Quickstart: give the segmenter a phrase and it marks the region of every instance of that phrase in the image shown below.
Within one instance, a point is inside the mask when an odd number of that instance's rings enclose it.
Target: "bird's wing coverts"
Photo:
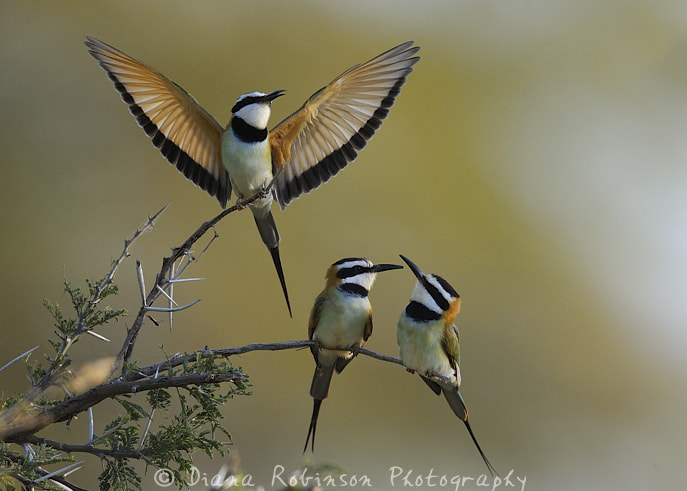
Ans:
[[[285,119],[270,132],[270,139],[274,172],[283,167],[277,178],[274,192],[281,208],[285,209],[290,202],[327,181],[357,157],[357,151],[363,148],[379,127],[392,106],[413,66],[420,59],[414,55],[419,49],[409,41],[379,55],[366,63],[354,66],[340,75],[328,85],[313,94],[300,109]]]

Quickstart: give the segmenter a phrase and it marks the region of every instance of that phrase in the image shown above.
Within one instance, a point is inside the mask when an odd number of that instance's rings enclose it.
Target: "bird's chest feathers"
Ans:
[[[319,324],[313,335],[313,339],[319,341],[323,348],[338,349],[347,349],[363,342],[364,330],[369,317],[370,307],[368,298],[352,298],[345,301],[333,301],[321,312]]]
[[[272,178],[272,166],[269,140],[254,142],[245,142],[238,139],[230,127],[224,133],[222,139],[222,160],[228,172],[232,186],[242,197],[248,197],[254,194],[264,185],[268,185]]]
[[[405,366],[422,374],[432,371],[442,374],[448,377],[455,376],[449,362],[448,358],[443,348],[444,326],[439,322],[433,322],[428,325],[406,322],[402,322],[399,326],[398,338],[401,358]]]

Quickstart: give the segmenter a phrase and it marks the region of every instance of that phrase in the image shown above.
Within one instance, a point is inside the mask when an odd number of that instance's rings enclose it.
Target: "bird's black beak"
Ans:
[[[263,97],[263,101],[266,102],[271,102],[275,99],[285,94],[286,90],[282,89],[278,89],[280,90],[275,90],[267,94]]]
[[[409,267],[418,280],[422,282],[424,279],[424,274],[420,268],[410,260],[406,257],[402,255],[400,255],[401,258]]]
[[[375,264],[370,270],[371,272],[376,273],[381,272],[398,269],[403,269],[403,265],[387,264]]]

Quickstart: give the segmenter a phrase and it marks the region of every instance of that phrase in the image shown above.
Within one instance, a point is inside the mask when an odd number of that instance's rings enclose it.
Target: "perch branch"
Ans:
[[[16,408],[18,410],[10,413],[16,405],[7,409],[4,413],[0,413],[0,417],[4,416],[5,421],[0,421],[0,430],[0,440],[15,443],[24,443],[27,437],[48,426],[53,423],[67,420],[108,398],[124,394],[129,394],[163,388],[230,382],[240,383],[246,379],[246,375],[237,371],[224,373],[194,373],[168,377],[149,378],[130,381],[114,381],[99,385],[79,394],[69,398],[54,406],[43,410],[38,414],[32,417],[20,410],[36,410],[35,406]]]

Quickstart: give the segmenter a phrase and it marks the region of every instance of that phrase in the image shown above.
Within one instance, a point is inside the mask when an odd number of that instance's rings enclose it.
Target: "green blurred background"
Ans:
[[[69,304],[62,292],[63,275],[75,283],[102,276],[144,216],[172,202],[153,233],[142,237],[116,278],[122,290],[113,305],[135,311],[139,302],[133,259],[140,259],[150,285],[163,255],[219,210],[217,203],[182,178],[152,147],[82,43],[86,35],[95,36],[152,65],[186,88],[223,124],[237,95],[254,90],[289,89],[272,107],[275,124],[341,71],[410,38],[421,46],[421,58],[385,124],[360,157],[334,180],[275,215],[282,235],[281,251],[295,315],[289,320],[273,268],[248,212],[231,215],[218,226],[219,239],[190,273],[207,280],[177,288],[177,301],[203,300],[193,309],[176,315],[174,329],[146,324],[134,355],[142,366],[179,351],[305,338],[308,313],[328,265],[341,257],[362,255],[379,262],[396,262],[402,252],[427,271],[442,274],[463,296],[461,327],[463,392],[478,439],[500,473],[527,476],[527,490],[678,489],[687,479],[686,367],[687,171],[687,7],[681,1],[358,1],[341,2],[0,2],[0,251],[2,330],[0,364],[44,341],[53,328],[41,301],[46,297]],[[360,356],[334,383],[320,415],[316,453],[309,463],[337,462],[351,474],[369,475],[377,489],[390,489],[389,468],[396,465],[419,474],[479,476],[485,469],[461,422],[421,381],[395,366]],[[235,399],[224,411],[244,470],[269,489],[273,467],[299,468],[312,404],[308,391],[313,365],[309,351],[253,352],[233,360],[251,375],[254,396]],[[382,274],[372,293],[376,328],[367,348],[396,356],[395,324],[415,281],[407,270]],[[114,340],[110,345],[88,336],[71,351],[76,364],[115,352],[130,319],[101,332]],[[0,388],[9,392],[27,389],[23,368],[16,366],[0,375]],[[94,458],[74,476],[77,483],[96,488],[100,463]],[[45,434],[77,443],[87,440],[82,425]],[[211,477],[222,462],[197,456],[198,468]],[[96,409],[96,433],[112,417]],[[156,489],[149,469],[144,488]]]

